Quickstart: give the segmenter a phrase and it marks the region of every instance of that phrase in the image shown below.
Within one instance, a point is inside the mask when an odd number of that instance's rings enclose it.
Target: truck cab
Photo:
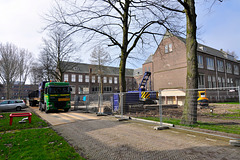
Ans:
[[[41,96],[41,101],[40,99],[41,104],[39,106],[41,111],[45,110],[46,113],[51,110],[55,110],[62,109],[66,112],[71,108],[71,102],[70,104],[71,96],[71,87],[70,87],[68,82],[46,82],[43,90],[43,87],[40,94]]]

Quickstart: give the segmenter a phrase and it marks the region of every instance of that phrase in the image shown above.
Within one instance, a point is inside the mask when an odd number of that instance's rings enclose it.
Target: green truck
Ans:
[[[58,111],[58,109],[63,109],[66,113],[71,107],[71,102],[70,104],[71,96],[71,88],[68,82],[54,82],[44,81],[40,83],[39,88],[39,110],[44,111],[47,113],[50,111]]]

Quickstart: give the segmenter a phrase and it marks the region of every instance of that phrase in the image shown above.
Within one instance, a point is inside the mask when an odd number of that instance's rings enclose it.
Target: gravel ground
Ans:
[[[122,159],[129,159],[146,160],[167,159],[185,160],[190,159],[207,159],[211,160],[218,159],[227,160],[240,159],[240,147],[233,147],[229,145],[229,139],[209,136],[173,129],[164,130],[158,131],[154,130],[152,125],[140,122],[130,121],[118,121],[109,115],[108,117],[102,117],[99,119],[81,120],[70,123],[53,126],[51,127],[67,140],[76,150],[80,154],[86,158],[96,160],[111,159],[115,160]]]

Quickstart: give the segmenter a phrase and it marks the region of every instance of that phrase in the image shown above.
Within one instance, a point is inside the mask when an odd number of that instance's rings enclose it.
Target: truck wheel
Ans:
[[[40,111],[44,111],[43,104],[42,103],[38,103],[40,104],[39,110],[40,108]]]
[[[48,113],[49,111],[49,109],[48,111],[45,103],[44,106],[45,113]]]
[[[64,112],[68,112],[69,111],[68,107],[67,109],[64,109]]]

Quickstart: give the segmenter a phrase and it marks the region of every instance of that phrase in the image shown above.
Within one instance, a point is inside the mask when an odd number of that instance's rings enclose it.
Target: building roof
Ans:
[[[205,53],[211,55],[225,59],[227,59],[231,61],[238,62],[233,56],[228,54],[225,52],[221,50],[218,50],[208,46],[204,45],[200,43],[199,44],[198,42],[197,51]],[[164,34],[164,39],[168,37],[174,36],[176,37],[184,43],[186,44],[186,38],[185,38],[178,36],[174,35],[168,31],[167,31],[165,35]]]
[[[92,73],[95,74],[97,74],[100,69],[98,65],[82,63],[68,62],[67,62],[69,66],[67,72],[84,73],[89,73],[90,71],[90,69],[92,69]],[[100,66],[102,71],[104,75],[114,75],[118,76],[119,74],[119,69],[118,67],[104,66]],[[126,68],[125,74],[127,75],[125,76],[131,76],[132,78],[134,70],[135,69],[130,69]]]
[[[137,76],[142,76],[143,72],[142,74],[142,68],[136,68],[138,69],[134,69],[133,75],[134,77]]]
[[[237,62],[237,61],[233,56],[228,54],[225,52],[221,50],[218,50],[208,46],[198,43],[197,51],[205,53],[211,55],[225,59],[226,59]],[[175,36],[179,39],[186,44],[186,39],[178,36]]]
[[[144,64],[153,62],[152,58],[152,54],[151,54],[144,63]]]

